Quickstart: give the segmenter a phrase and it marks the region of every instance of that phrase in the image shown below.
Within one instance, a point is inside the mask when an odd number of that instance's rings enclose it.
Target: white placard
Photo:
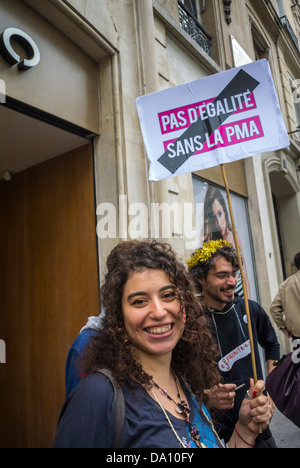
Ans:
[[[141,127],[148,158],[150,162],[150,180],[155,181],[201,170],[264,153],[288,147],[290,143],[278,101],[269,65],[265,59],[175,87],[141,97],[136,100]]]

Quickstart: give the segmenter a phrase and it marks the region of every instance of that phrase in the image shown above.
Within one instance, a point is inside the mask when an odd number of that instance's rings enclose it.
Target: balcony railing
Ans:
[[[287,17],[288,16],[282,16],[280,19],[282,23],[287,30],[294,44],[298,50],[299,54],[300,53],[300,49],[299,42],[295,33]]]
[[[180,1],[178,1],[179,14],[180,24],[183,29],[187,32],[192,39],[196,41],[199,46],[209,55],[211,55],[211,43],[212,37],[202,26],[198,20],[188,8]]]

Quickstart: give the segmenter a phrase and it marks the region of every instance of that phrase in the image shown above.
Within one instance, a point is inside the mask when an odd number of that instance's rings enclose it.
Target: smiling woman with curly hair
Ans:
[[[183,265],[179,263],[169,245],[155,242],[151,243],[133,242],[119,244],[112,252],[107,261],[107,272],[104,284],[101,290],[101,306],[106,312],[102,326],[102,331],[98,337],[94,337],[94,341],[85,355],[85,372],[101,367],[107,367],[113,372],[116,379],[120,381],[130,378],[144,385],[151,387],[151,376],[145,373],[140,363],[135,357],[135,344],[130,338],[124,326],[124,319],[122,309],[122,298],[125,285],[129,276],[133,272],[141,273],[147,270],[160,270],[166,273],[172,285],[176,287],[175,292],[180,305],[180,314],[183,321],[185,311],[186,320],[183,334],[172,354],[172,366],[178,377],[186,376],[194,392],[203,394],[204,389],[214,385],[220,377],[212,357],[217,356],[217,350],[206,325],[206,321],[200,304],[195,300],[194,287]]]
[[[201,304],[196,298],[193,283],[185,268],[179,261],[169,245],[156,242],[145,242],[133,241],[119,244],[110,254],[107,260],[107,273],[101,291],[101,305],[105,312],[101,332],[92,339],[83,356],[83,370],[87,375],[66,403],[62,412],[55,441],[53,447],[97,447],[114,448],[114,411],[115,403],[112,383],[96,370],[103,368],[109,369],[122,389],[126,407],[124,428],[121,444],[122,448],[222,447],[207,410],[203,404],[204,390],[218,384],[220,377],[215,359],[218,353],[206,323]],[[259,422],[263,422],[268,418],[265,400],[256,399],[254,413],[250,415],[250,406],[247,400],[241,415],[239,431],[246,439],[253,435],[253,427],[258,427],[255,420],[257,411],[261,414]],[[235,445],[242,447],[244,442],[241,438]],[[257,393],[263,385],[258,382]]]

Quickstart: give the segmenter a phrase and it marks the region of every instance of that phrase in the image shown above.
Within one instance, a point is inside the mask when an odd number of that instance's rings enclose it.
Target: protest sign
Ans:
[[[143,137],[150,165],[150,180],[155,181],[216,166],[259,154],[284,148],[289,146],[289,140],[279,105],[269,65],[265,59],[191,82],[141,97],[136,100]]]
[[[228,182],[224,164],[260,154],[288,147],[290,143],[281,112],[275,89],[269,64],[266,60],[260,60],[189,83],[138,98],[136,102],[144,141],[150,165],[149,179],[155,181],[220,165],[225,187],[243,288],[249,336],[254,382],[258,381],[254,342],[246,282],[236,228]],[[260,424],[260,434],[263,429]]]

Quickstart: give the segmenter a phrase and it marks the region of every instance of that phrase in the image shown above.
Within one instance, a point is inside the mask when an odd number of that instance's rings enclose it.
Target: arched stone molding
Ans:
[[[274,153],[264,161],[264,166],[265,174],[269,179],[269,174],[273,172],[281,172],[284,177],[291,186],[291,193],[297,194],[300,190],[299,175],[298,177],[296,164],[293,158],[285,153],[284,151],[279,151]]]
[[[265,182],[266,192],[273,242],[278,281],[278,285],[284,280],[281,264],[281,258],[274,206],[273,199],[273,194],[280,209],[279,215],[284,252],[284,262],[286,267],[291,261],[292,254],[291,250],[295,249],[298,243],[299,233],[299,226],[297,227],[296,219],[299,214],[299,202],[300,186],[298,173],[295,159],[285,151],[277,151],[279,152],[269,154],[263,163],[263,169]]]

